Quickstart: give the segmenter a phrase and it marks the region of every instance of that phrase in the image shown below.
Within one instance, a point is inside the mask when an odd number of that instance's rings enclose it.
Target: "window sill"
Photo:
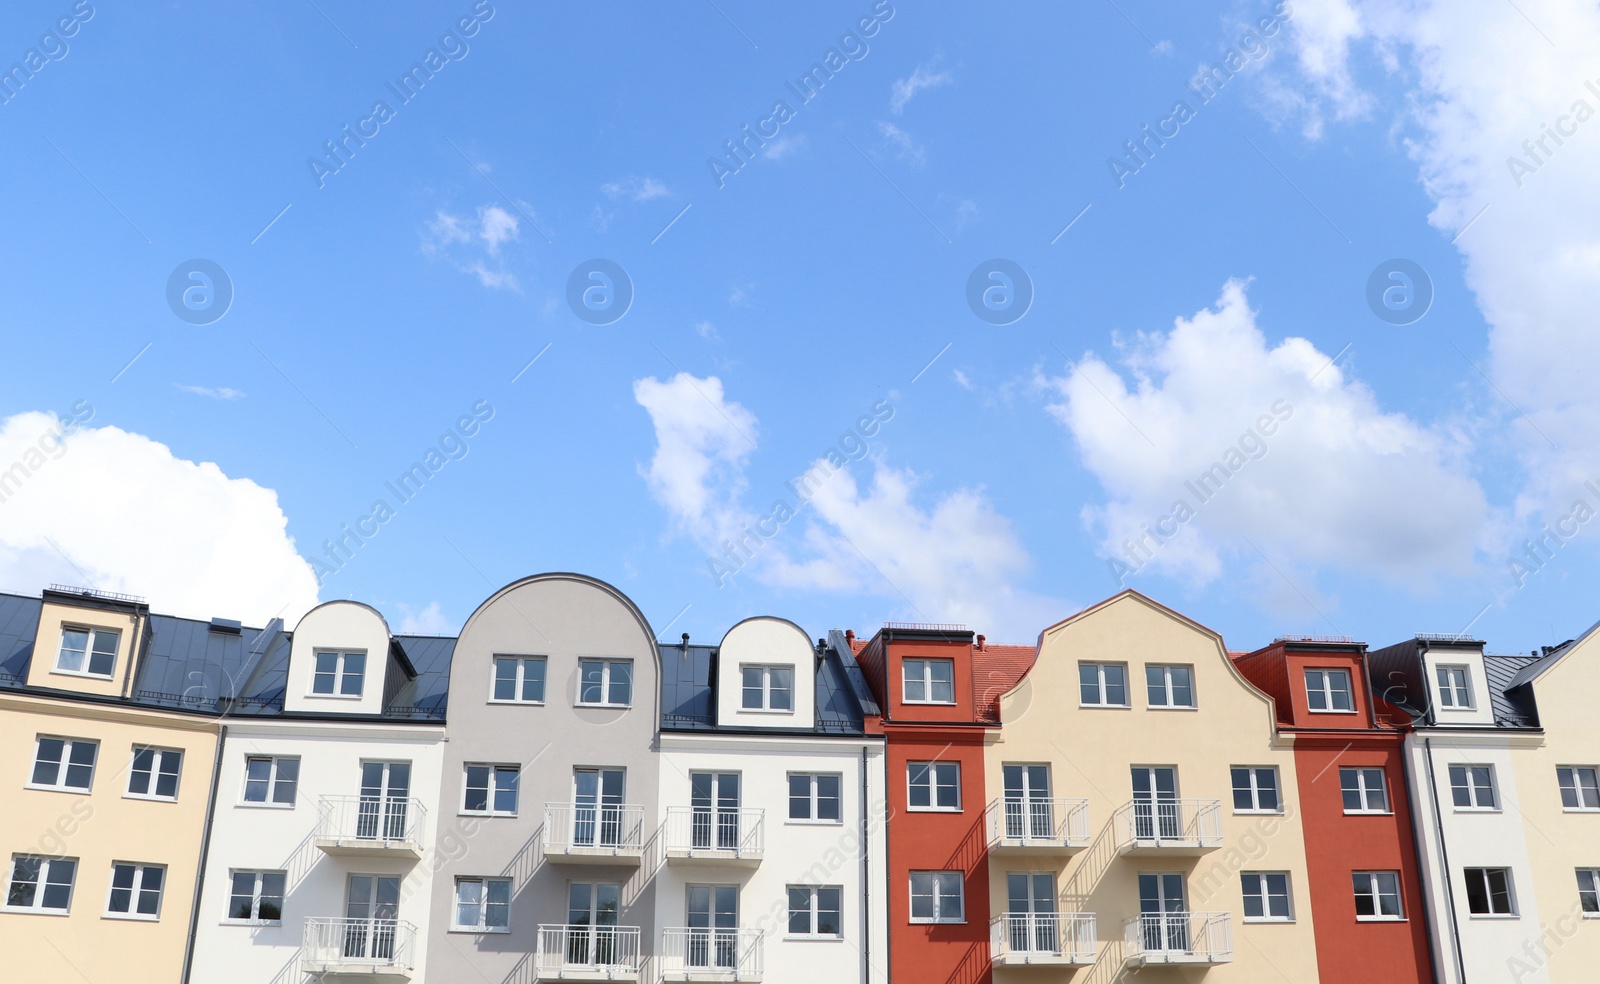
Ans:
[[[1353,715],[1358,712],[1354,709],[1321,709],[1308,707],[1308,713],[1315,714],[1342,714]]]
[[[504,700],[491,698],[486,700],[486,704],[495,705],[513,705],[536,706],[545,706],[546,701],[542,700],[524,700],[510,699]]]
[[[1256,917],[1245,917],[1241,920],[1245,924],[1267,924],[1292,925],[1297,921],[1292,918]]]
[[[130,793],[126,793],[121,797],[128,800],[163,803],[174,803],[178,802],[178,796],[173,796],[169,797]]]
[[[959,814],[963,812],[962,807],[930,807],[908,806],[906,811],[920,813],[934,813]]]
[[[1147,705],[1147,710],[1154,711],[1198,711],[1197,705]]]
[[[1586,911],[1582,914],[1582,918],[1587,919],[1600,919],[1600,912]]]
[[[1362,916],[1358,915],[1355,920],[1359,923],[1405,923],[1409,921],[1406,917],[1384,916]]]
[[[1080,709],[1132,710],[1131,704],[1112,705],[1114,704],[1088,704],[1080,702]]]
[[[923,706],[944,706],[953,707],[958,705],[955,700],[946,701],[932,700],[918,700],[902,699],[901,703],[906,705]]]
[[[505,935],[510,933],[510,927],[500,928],[477,928],[457,927],[453,926],[447,931],[452,934],[471,935]]]
[[[1344,815],[1351,816],[1393,816],[1393,810],[1347,810],[1343,811]]]
[[[1481,920],[1498,920],[1503,921],[1521,919],[1520,914],[1514,913],[1501,914],[1489,913],[1470,913],[1468,919]]]
[[[520,815],[514,812],[473,811],[462,810],[456,815],[467,817],[481,818],[486,819],[491,818],[514,819]]]
[[[796,713],[793,709],[773,708],[763,708],[741,707],[738,713],[750,714],[785,715],[792,716]]]
[[[59,675],[105,682],[112,682],[115,677],[115,672],[108,674],[99,674],[79,671],[75,671],[56,668],[49,671],[51,675]]]
[[[103,914],[102,919],[151,923],[160,922],[160,915],[148,915],[125,913],[108,913]]]
[[[238,808],[293,811],[297,805],[293,803],[279,803],[244,801],[240,801],[234,805]]]
[[[1452,811],[1456,813],[1481,814],[1498,814],[1504,811],[1498,807],[1471,807],[1455,806]]]
[[[837,827],[843,825],[843,820],[791,818],[785,821],[785,825],[800,826],[823,827]]]
[[[1563,807],[1563,813],[1590,814],[1600,814],[1600,808],[1592,807]]]
[[[963,919],[922,919],[912,918],[909,924],[916,925],[965,925],[967,920]]]
[[[351,694],[319,693],[312,692],[305,695],[306,699],[322,699],[352,701],[358,701],[364,698],[364,694]]]
[[[77,795],[90,795],[93,786],[85,787],[47,786],[28,783],[24,788],[29,790],[72,794]]]
[[[1286,815],[1285,811],[1281,809],[1236,809],[1233,811],[1233,815],[1254,816],[1282,816]]]
[[[266,928],[281,927],[283,924],[281,920],[243,920],[225,919],[220,921],[218,925],[251,928]]]
[[[824,942],[841,943],[845,940],[842,935],[802,934],[786,934],[781,938],[786,942]]]
[[[3,906],[0,911],[8,914],[65,917],[70,916],[70,910]]]
[[[611,709],[631,709],[633,704],[580,702],[574,702],[574,708]]]

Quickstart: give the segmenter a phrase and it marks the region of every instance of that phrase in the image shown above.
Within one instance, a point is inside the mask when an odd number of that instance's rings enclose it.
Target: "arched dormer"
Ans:
[[[381,715],[389,696],[414,674],[399,647],[394,645],[386,619],[376,610],[362,603],[341,600],[322,604],[304,615],[293,631],[284,707],[286,711],[363,715]]]

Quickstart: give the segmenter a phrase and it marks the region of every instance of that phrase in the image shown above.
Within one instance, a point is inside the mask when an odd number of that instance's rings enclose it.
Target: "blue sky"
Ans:
[[[1520,144],[1584,99],[1600,14],[1565,4],[1161,4],[1139,0],[932,10],[860,0],[781,11],[731,0],[673,6],[408,4],[384,15],[345,0],[135,7],[28,1],[7,7],[0,63],[51,53],[0,108],[6,170],[0,297],[8,344],[0,368],[0,471],[22,461],[28,480],[0,503],[0,565],[9,591],[61,580],[147,595],[158,609],[256,619],[339,596],[369,601],[412,630],[454,631],[495,587],[538,570],[582,570],[622,587],[665,635],[713,639],[748,614],[784,614],[815,632],[899,620],[961,622],[1017,642],[1127,584],[1254,648],[1283,633],[1349,634],[1379,646],[1414,632],[1471,629],[1505,652],[1568,639],[1595,621],[1593,529],[1576,501],[1600,508],[1594,336],[1586,321],[1600,255],[1593,186],[1600,122],[1568,122],[1569,137],[1531,158]],[[1368,275],[1394,257],[1421,265],[1435,292],[1427,314],[1411,325],[1386,324],[1367,306]],[[620,264],[634,288],[631,308],[609,326],[580,321],[566,300],[569,274],[594,257]],[[993,326],[967,306],[967,278],[992,257],[1020,264],[1035,293],[1024,317]],[[194,257],[221,265],[235,294],[220,320],[193,326],[167,306],[168,276]],[[1290,408],[1205,503],[1184,485],[1224,457],[1278,400]],[[735,174],[709,164],[782,101],[786,120]],[[1205,102],[1188,83],[1244,47],[1259,52]],[[370,122],[380,100],[388,118],[330,174],[323,144]],[[1123,542],[1169,517],[1178,498],[1197,507],[1132,564]],[[43,461],[27,453],[83,400],[94,414]],[[785,488],[833,449],[844,462],[804,504]],[[388,485],[445,442],[425,485],[405,502]],[[838,70],[808,102],[789,87],[833,49]],[[436,73],[404,103],[390,87],[434,49]],[[1571,535],[1530,563],[1521,541],[1564,519]],[[773,533],[735,563],[721,545],[763,521]],[[365,522],[373,535],[332,562],[323,545]],[[1124,148],[1150,126],[1170,135],[1138,162]],[[845,434],[876,412],[864,450]],[[443,437],[477,406],[470,438]]]

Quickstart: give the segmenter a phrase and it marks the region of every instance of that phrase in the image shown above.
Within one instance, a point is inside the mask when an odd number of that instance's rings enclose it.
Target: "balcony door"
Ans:
[[[395,876],[351,875],[348,880],[344,957],[383,963],[393,960],[401,879]]]
[[[619,847],[623,831],[622,806],[625,800],[625,771],[621,769],[597,768],[578,768],[574,774],[574,816],[573,845],[585,847]]]
[[[411,768],[410,762],[390,762],[366,761],[361,763],[361,785],[357,831],[357,838],[377,840],[403,840],[406,834]]]
[[[1005,836],[1010,839],[1049,839],[1055,834],[1049,765],[1004,764],[1003,769],[1005,824]]]
[[[1185,952],[1190,951],[1189,922],[1184,892],[1184,876],[1180,873],[1139,873],[1140,901],[1144,948],[1148,950]]]
[[[1181,833],[1177,788],[1177,771],[1175,767],[1152,767],[1134,766],[1132,772],[1135,837],[1142,840],[1165,839],[1177,839]]]
[[[693,847],[697,849],[716,849],[737,850],[741,844],[740,817],[740,773],[691,772],[690,776],[692,791],[692,827]]]
[[[613,883],[587,883],[575,882],[569,884],[569,906],[566,963],[570,965],[608,966],[619,963],[619,950],[616,929],[619,911],[620,885]]]
[[[1016,951],[1056,953],[1061,950],[1054,874],[1047,872],[1007,873],[1008,904],[1008,932],[1011,949]]]
[[[712,885],[689,885],[688,890],[688,917],[687,966],[694,968],[734,969],[737,965],[738,933],[738,886]]]

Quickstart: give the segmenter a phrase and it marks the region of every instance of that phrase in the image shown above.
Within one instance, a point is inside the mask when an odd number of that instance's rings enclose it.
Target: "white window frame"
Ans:
[[[459,806],[459,815],[491,817],[518,817],[521,799],[520,764],[514,763],[465,762],[463,766],[463,779],[461,800]],[[467,804],[467,796],[470,789],[469,780],[473,768],[489,770],[485,788],[486,808],[481,810],[470,809]],[[517,802],[515,807],[509,811],[500,810],[495,807],[497,794],[501,791],[500,779],[502,772],[511,772],[515,777],[513,793]]]
[[[1471,919],[1514,919],[1520,916],[1513,872],[1510,867],[1471,867],[1463,869],[1463,879],[1469,887],[1475,874],[1482,877],[1485,896],[1491,907],[1490,912],[1471,912],[1470,888],[1467,894],[1467,908]],[[1510,910],[1506,912],[1496,912],[1492,910],[1494,895],[1490,889],[1489,878],[1492,872],[1503,872],[1505,877],[1506,899]]]
[[[739,666],[740,676],[740,711],[751,713],[794,714],[796,701],[796,667],[791,664],[770,664],[746,663]],[[750,689],[746,683],[746,674],[750,671],[758,671],[762,677],[759,689],[761,704],[753,707],[744,702]],[[787,689],[789,707],[773,707],[773,694],[780,689]],[[788,688],[774,688],[773,683],[774,673],[788,673],[789,684]]]
[[[599,707],[622,708],[633,706],[633,698],[637,685],[637,680],[633,670],[633,660],[604,657],[584,657],[579,659],[579,670],[576,681],[575,706],[584,707]],[[585,665],[597,663],[602,666],[600,685],[602,699],[596,702],[582,700],[584,686],[583,671]],[[613,667],[619,664],[626,664],[628,668],[628,702],[620,703],[611,701],[612,679]]]
[[[964,897],[964,873],[960,871],[940,870],[909,871],[910,892],[908,898],[908,917],[911,924],[966,924]],[[919,895],[932,898],[932,917],[915,916],[916,900]],[[927,878],[928,891],[919,893],[917,888],[918,878]],[[956,911],[954,915],[947,914],[948,901],[953,899]],[[952,881],[955,887],[953,895],[943,891]]]
[[[1345,807],[1343,811],[1346,815],[1389,815],[1393,813],[1393,805],[1387,781],[1387,775],[1383,767],[1363,766],[1340,767],[1341,804],[1345,788],[1344,781],[1346,774],[1354,773],[1356,780],[1355,790],[1363,806],[1353,809]],[[1373,809],[1370,804],[1374,792],[1381,794],[1385,805],[1383,809]],[[1375,790],[1367,781],[1373,773],[1377,773],[1379,785]]]
[[[301,756],[246,755],[245,768],[242,771],[238,807],[293,810],[297,806],[299,787],[299,775],[298,764],[301,760]],[[247,800],[250,781],[249,766],[252,760],[268,760],[270,770],[267,782],[267,799],[259,801]],[[276,795],[279,787],[284,781],[280,773],[279,762],[292,760],[297,763],[296,776],[294,780],[295,796],[293,800],[287,803],[276,801]]]
[[[1593,766],[1564,765],[1557,768],[1558,776],[1558,786],[1562,799],[1563,812],[1600,812],[1600,768]],[[1565,798],[1570,790],[1577,805],[1568,805]],[[1587,785],[1582,782],[1585,772],[1589,781]],[[1585,799],[1593,800],[1593,805],[1586,805]]]
[[[1154,710],[1192,710],[1197,709],[1198,700],[1196,692],[1194,666],[1190,664],[1149,663],[1145,665],[1147,708]],[[1176,703],[1173,670],[1184,670],[1188,675],[1189,703],[1185,704]],[[1151,670],[1161,671],[1161,687],[1162,703],[1156,703],[1150,700],[1151,683],[1149,677]]]
[[[50,857],[25,853],[11,855],[11,863],[8,868],[3,903],[0,910],[6,912],[64,916],[70,915],[72,900],[75,895],[76,877],[82,867],[77,857]],[[33,859],[40,863],[38,880],[34,881],[34,899],[31,905],[12,905],[10,899],[16,878],[17,862],[24,859]],[[72,865],[72,877],[67,881],[68,899],[65,907],[44,907],[43,902],[54,866],[63,863]]]
[[[1476,763],[1453,763],[1448,766],[1447,772],[1452,794],[1452,804],[1455,812],[1501,813],[1498,781],[1495,768],[1492,764]],[[1473,781],[1475,775],[1474,770],[1481,770],[1487,773],[1487,784],[1488,796],[1492,798],[1492,803],[1485,805],[1480,802],[1480,790],[1483,788]],[[1460,805],[1455,803],[1455,792],[1459,785],[1455,782],[1457,770],[1463,770],[1462,774],[1465,782],[1461,788],[1468,790],[1469,805]]]
[[[1439,707],[1446,710],[1459,711],[1476,710],[1474,693],[1471,683],[1472,677],[1470,664],[1438,664],[1435,668],[1435,679],[1439,695]],[[1465,702],[1457,699],[1460,695],[1457,691],[1465,693]]]
[[[152,922],[160,921],[167,883],[167,865],[125,861],[113,861],[104,918]],[[132,887],[126,889],[129,893],[129,912],[113,911],[112,902],[118,889],[116,885],[116,870],[123,867],[133,868],[134,880]],[[160,871],[160,883],[156,890],[156,911],[153,915],[138,912],[140,898],[146,890],[143,885],[150,870]]]
[[[49,734],[36,735],[35,754],[30,763],[26,788],[36,790],[86,794],[92,791],[99,763],[98,751],[100,742],[95,739],[88,739]],[[36,782],[34,777],[40,762],[41,745],[44,740],[62,741],[62,757],[58,763],[56,781],[50,784]],[[94,747],[94,761],[89,765],[90,773],[88,784],[84,786],[66,785],[67,776],[72,764],[71,760],[74,748],[80,744]]]
[[[1230,767],[1230,792],[1238,791],[1239,787],[1233,785],[1235,770],[1243,770],[1248,773],[1250,798],[1253,805],[1248,808],[1240,808],[1235,804],[1233,812],[1237,814],[1264,815],[1278,815],[1284,813],[1284,798],[1281,780],[1277,767],[1273,766],[1258,766],[1236,765]],[[1260,806],[1263,787],[1259,784],[1259,774],[1262,770],[1271,773],[1273,784],[1273,791],[1278,804],[1274,809]]]
[[[1307,708],[1310,713],[1325,714],[1356,714],[1355,696],[1352,675],[1348,669],[1336,667],[1313,667],[1305,669],[1303,675],[1307,696]],[[1336,707],[1335,702],[1335,695],[1339,693],[1338,689],[1330,684],[1336,675],[1342,678],[1344,699],[1349,703],[1349,707]],[[1313,705],[1312,694],[1319,694],[1324,706],[1320,708]],[[1313,686],[1313,674],[1317,675],[1317,685]]]
[[[124,793],[125,798],[165,802],[176,802],[181,791],[183,750],[167,747],[144,745],[134,745],[131,754],[127,787]],[[152,760],[147,791],[143,793],[134,791],[133,786],[136,773],[134,763],[142,750],[152,752]],[[177,760],[174,781],[174,792],[171,796],[162,795],[157,792],[164,765],[169,756],[176,756]]]
[[[82,624],[64,623],[61,627],[62,638],[51,673],[104,681],[114,679],[120,655],[121,630]],[[77,670],[67,668],[62,665],[62,659],[66,652],[66,636],[67,632],[79,632],[88,633],[82,655],[82,668]],[[94,646],[98,635],[109,635],[114,638],[111,669],[104,673],[91,672],[90,668],[96,650]]]
[[[1576,874],[1579,890],[1579,900],[1582,917],[1588,919],[1600,918],[1600,869],[1588,868],[1578,868]]]
[[[907,763],[907,810],[913,812],[962,813],[961,763],[957,761],[936,761],[913,761]],[[920,806],[912,804],[912,790],[921,784],[914,783],[913,772],[919,767],[925,767],[926,784],[929,794],[929,806]],[[938,802],[940,789],[950,787],[950,783],[940,781],[940,773],[948,774],[950,770],[954,771],[955,806],[941,806]]]
[[[805,885],[791,884],[786,887],[786,900],[787,906],[784,938],[790,940],[842,940],[844,936],[844,903],[845,895],[842,885]],[[836,912],[838,920],[838,931],[834,933],[823,933],[818,931],[820,904],[820,894],[823,890],[837,893],[838,905]],[[791,920],[797,911],[793,906],[793,892],[806,892],[808,905],[807,914],[810,931],[803,933],[793,932]]]
[[[1078,693],[1081,708],[1128,708],[1132,707],[1127,663],[1088,661],[1079,661],[1079,680]],[[1112,703],[1107,700],[1107,684],[1105,671],[1109,667],[1120,667],[1122,674],[1123,703]],[[1094,667],[1096,671],[1096,679],[1098,702],[1084,702],[1082,690],[1082,671],[1084,667]]]
[[[1247,923],[1295,923],[1295,912],[1292,881],[1289,871],[1246,871],[1241,873],[1241,891],[1245,901],[1255,897],[1262,905],[1262,916],[1247,915],[1247,906],[1242,905],[1243,921]],[[1283,878],[1282,900],[1286,910],[1285,915],[1272,914],[1272,901],[1280,896],[1270,891],[1270,878]]]
[[[940,657],[908,657],[902,659],[902,704],[952,706],[957,704],[954,660]],[[950,700],[935,699],[933,690],[935,681],[933,670],[936,663],[950,667],[949,683],[950,689]],[[923,698],[913,699],[910,695],[911,685],[913,681],[912,670],[914,664],[919,665],[921,671],[915,680],[922,688]]]
[[[789,814],[786,821],[792,824],[807,825],[839,826],[843,824],[844,808],[844,784],[842,774],[822,772],[789,772],[787,776],[786,801],[792,805],[793,800],[792,787],[793,780],[802,778],[808,780],[808,817],[795,817]],[[831,778],[837,781],[839,792],[837,797],[839,817],[835,819],[819,818],[818,808],[822,798],[819,793],[818,782],[820,778]],[[791,808],[786,805],[786,813],[791,813]]]
[[[230,869],[228,886],[227,905],[222,923],[228,925],[263,926],[282,926],[282,915],[288,892],[287,872],[279,869]],[[251,903],[252,918],[236,918],[231,915],[234,897],[234,879],[240,875],[253,876]],[[262,898],[278,898],[280,915],[278,919],[262,918],[259,915]],[[271,875],[281,876],[284,882],[282,895],[269,896],[264,893],[264,884],[266,877]]]
[[[490,678],[487,702],[493,704],[520,704],[534,706],[544,706],[548,692],[548,658],[543,656],[504,654],[495,654],[490,661]],[[536,662],[543,665],[545,673],[540,687],[541,695],[537,700],[522,697],[528,677],[528,666],[529,662]],[[514,696],[508,699],[496,697],[496,689],[499,679],[499,668],[502,661],[515,663],[515,672],[513,676]]]
[[[511,878],[488,876],[456,876],[450,902],[450,932],[480,934],[507,934],[511,932],[510,917],[514,895]],[[489,892],[491,884],[506,884],[506,926],[494,927],[488,925]],[[478,918],[477,926],[461,924],[458,918],[462,904],[461,887],[468,883],[481,885],[480,900],[476,903]]]
[[[361,700],[365,695],[367,683],[372,673],[372,661],[366,651],[350,649],[314,649],[308,697],[318,699]],[[319,692],[315,689],[319,672],[318,666],[322,656],[335,656],[332,692]],[[361,688],[355,693],[344,693],[345,681],[350,674],[348,670],[348,660],[349,656],[359,656],[363,660],[360,674]]]
[[[1355,898],[1366,897],[1372,899],[1373,915],[1361,915],[1358,910],[1356,918],[1358,922],[1403,922],[1408,920],[1405,914],[1405,901],[1401,891],[1400,872],[1392,870],[1365,870],[1352,872],[1352,890]],[[1383,914],[1382,899],[1389,894],[1393,896],[1398,913],[1394,915]],[[1362,876],[1367,877],[1370,891],[1364,893],[1355,890],[1354,879]],[[1390,893],[1384,891],[1383,878],[1392,881],[1394,891]]]

